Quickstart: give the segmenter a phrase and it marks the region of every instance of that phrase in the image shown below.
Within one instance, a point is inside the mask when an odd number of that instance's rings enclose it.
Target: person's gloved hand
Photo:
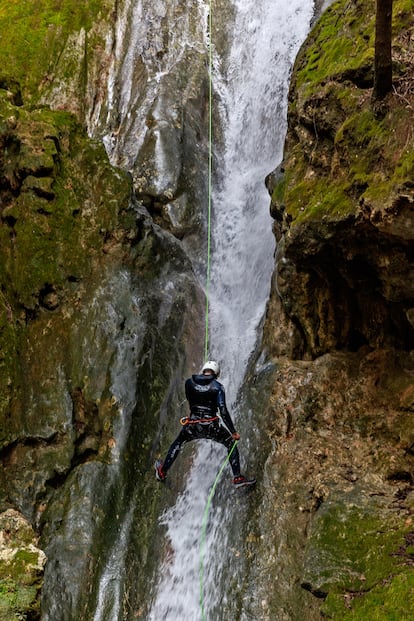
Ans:
[[[240,435],[236,432],[235,431],[232,435],[232,439],[236,441],[240,440]]]

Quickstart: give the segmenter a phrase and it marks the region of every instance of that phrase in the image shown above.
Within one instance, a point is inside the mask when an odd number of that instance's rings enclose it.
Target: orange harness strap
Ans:
[[[185,426],[188,425],[200,423],[209,423],[217,420],[220,418],[217,416],[206,419],[192,419],[187,416],[186,417],[182,417],[180,420],[181,425]]]

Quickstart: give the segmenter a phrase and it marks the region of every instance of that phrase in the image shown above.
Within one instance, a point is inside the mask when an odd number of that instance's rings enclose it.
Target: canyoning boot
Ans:
[[[163,469],[163,465],[162,461],[158,460],[157,459],[154,465],[155,471],[155,475],[158,481],[163,482],[166,480],[166,474]]]
[[[255,485],[256,481],[256,479],[255,478],[249,479],[242,475],[239,475],[233,479],[233,483],[235,487],[239,488],[240,487],[251,486]]]

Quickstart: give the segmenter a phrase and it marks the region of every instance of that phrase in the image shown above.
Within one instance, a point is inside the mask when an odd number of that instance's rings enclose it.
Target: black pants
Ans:
[[[230,457],[230,464],[233,472],[233,476],[236,477],[240,475],[240,461],[237,445],[232,452],[234,441],[230,433],[225,427],[221,425],[219,419],[209,423],[191,423],[184,426],[175,440],[172,444],[169,449],[163,465],[163,470],[167,472],[177,457],[185,443],[195,440],[204,439],[208,439],[223,444],[227,449],[228,453],[232,451]]]

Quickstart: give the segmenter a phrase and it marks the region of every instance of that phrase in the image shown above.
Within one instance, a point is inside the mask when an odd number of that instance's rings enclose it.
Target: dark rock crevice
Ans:
[[[381,232],[373,226],[350,219],[344,222],[299,227],[282,241],[283,257],[279,264],[278,275],[278,289],[284,308],[288,315],[301,329],[305,336],[307,353],[313,357],[337,349],[347,349],[354,351],[363,345],[396,347],[409,351],[414,347],[414,330],[410,318],[410,310],[414,305],[414,293],[410,276],[413,268],[412,245],[404,240]]]

